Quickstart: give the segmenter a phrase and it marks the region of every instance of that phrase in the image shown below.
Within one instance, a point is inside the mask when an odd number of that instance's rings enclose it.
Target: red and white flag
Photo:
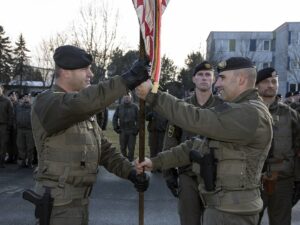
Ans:
[[[156,93],[158,89],[159,85],[159,81],[161,65],[160,56],[160,37],[161,21],[161,17],[169,1],[170,0],[132,0],[137,14],[143,39],[144,40],[146,53],[152,63],[151,73],[151,77],[154,81],[154,85],[152,91],[152,92]]]

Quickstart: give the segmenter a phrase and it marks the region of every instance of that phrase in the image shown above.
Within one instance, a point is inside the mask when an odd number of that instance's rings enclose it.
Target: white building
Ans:
[[[270,66],[274,67],[277,71],[279,75],[279,93],[284,94],[288,91],[300,90],[300,22],[286,22],[273,31],[259,32],[252,31],[248,32],[222,32],[214,31],[210,33],[207,39],[207,59],[212,62],[217,62],[235,56],[241,56],[250,58],[255,63],[258,70]]]

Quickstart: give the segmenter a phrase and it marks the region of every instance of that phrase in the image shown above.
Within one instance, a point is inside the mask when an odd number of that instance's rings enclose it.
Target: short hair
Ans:
[[[247,76],[248,80],[248,87],[255,87],[256,80],[257,74],[256,68],[244,68],[240,69],[234,70],[234,73],[237,74],[241,74],[242,71],[242,74]]]
[[[55,65],[54,73],[54,77],[57,78],[59,78],[60,77],[61,69],[58,65]]]

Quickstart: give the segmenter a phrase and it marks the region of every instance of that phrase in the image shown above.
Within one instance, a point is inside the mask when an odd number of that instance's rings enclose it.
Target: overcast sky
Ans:
[[[287,0],[283,1],[265,0],[253,0],[249,1],[233,0],[170,0],[162,19],[162,42],[161,40],[162,53],[174,60],[176,65],[183,66],[185,57],[191,52],[200,50],[205,53],[206,41],[210,31],[272,31],[281,25],[285,22],[300,22],[300,14],[299,12],[300,4],[299,0]],[[22,33],[29,48],[33,54],[42,39],[46,39],[54,35],[58,32],[64,31],[78,16],[79,8],[92,0],[3,0],[1,2],[0,23],[4,28],[6,35],[10,37],[12,42],[16,41],[18,36]],[[109,0],[114,7],[119,9],[120,18],[119,25],[119,36],[125,44],[126,48],[137,49],[139,37],[139,30],[137,18],[131,0]]]

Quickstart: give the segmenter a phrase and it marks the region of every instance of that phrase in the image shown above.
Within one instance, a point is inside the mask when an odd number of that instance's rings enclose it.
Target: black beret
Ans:
[[[257,75],[256,84],[257,84],[263,80],[268,78],[270,77],[277,76],[276,70],[275,69],[271,67],[268,67],[263,69],[259,71],[258,71]]]
[[[69,70],[73,70],[87,67],[88,66],[92,63],[92,56],[82,49],[74,46],[69,45],[65,45],[57,48],[54,53],[53,58],[57,66],[61,68]]]
[[[220,61],[222,62],[218,63],[217,68],[218,73],[225,71],[232,70],[234,70],[246,68],[255,68],[255,66],[253,62],[248,58],[244,57],[232,57],[224,61]]]
[[[195,75],[198,71],[207,70],[213,71],[213,66],[207,61],[203,61],[203,62],[197,65],[194,70],[193,75],[194,77]]]
[[[293,96],[295,94],[292,92],[288,92],[285,94],[285,98],[287,98]]]

